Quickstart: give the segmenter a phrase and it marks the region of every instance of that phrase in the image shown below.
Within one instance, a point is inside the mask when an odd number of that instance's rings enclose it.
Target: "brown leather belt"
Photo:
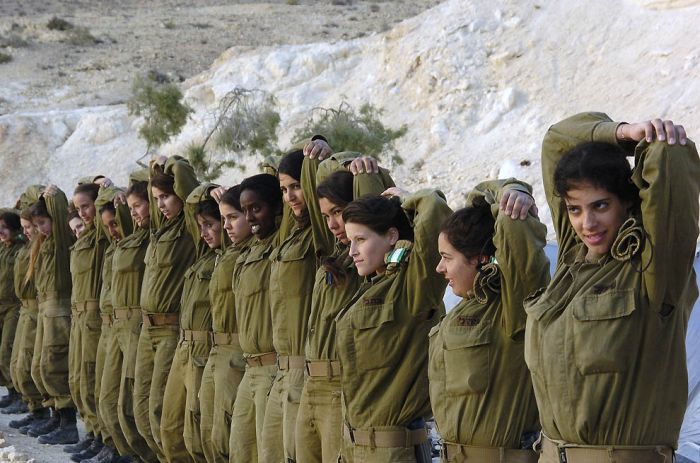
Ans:
[[[245,357],[245,360],[248,367],[257,367],[273,365],[277,365],[277,356],[276,352],[270,352],[257,356]]]
[[[76,302],[74,307],[77,312],[89,311],[98,310],[99,308],[99,301],[93,300],[89,301],[84,301],[77,303]]]
[[[539,458],[539,454],[532,450],[481,447],[461,445],[452,443],[445,442],[442,444],[441,455],[443,461],[448,461],[448,457],[461,456],[463,460],[484,463],[537,463]]]
[[[112,314],[100,314],[102,319],[102,324],[103,326],[108,325],[106,326],[111,326],[113,322],[113,319]]]
[[[303,356],[278,355],[277,360],[278,367],[280,370],[299,369],[304,369],[306,364],[305,357]]]
[[[210,332],[205,330],[192,330],[180,329],[180,340],[183,341],[206,342],[210,342]]]
[[[422,428],[412,430],[405,428],[402,430],[376,430],[372,429],[368,430],[351,429],[346,425],[344,425],[344,435],[346,439],[359,446],[366,446],[372,448],[409,448],[425,442],[428,436],[426,429]]]
[[[142,313],[143,323],[144,327],[161,326],[179,326],[179,313]]]
[[[543,457],[548,461],[566,463],[606,463],[610,462],[621,463],[671,463],[673,459],[673,449],[667,446],[581,446],[553,441],[542,434],[541,442]]]
[[[306,372],[311,377],[326,377],[329,379],[340,376],[341,370],[341,365],[339,361],[324,360],[326,361],[306,361]]]
[[[212,345],[230,345],[239,343],[239,338],[237,333],[229,333],[219,332],[221,333],[211,332],[211,337]]]
[[[124,308],[115,308],[113,312],[113,320],[130,319],[135,313],[141,314],[141,310],[140,307],[128,307]]]

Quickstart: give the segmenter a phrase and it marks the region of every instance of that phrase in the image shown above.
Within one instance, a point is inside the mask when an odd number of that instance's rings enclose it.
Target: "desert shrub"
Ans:
[[[187,157],[200,178],[207,180],[213,180],[220,176],[225,168],[244,167],[238,162],[242,157],[255,155],[268,156],[277,153],[277,133],[280,117],[276,110],[276,99],[269,93],[256,89],[235,88],[222,98],[214,115],[215,122],[213,127],[201,144],[193,144],[187,147]],[[211,141],[214,149],[207,148]]]
[[[65,42],[77,46],[85,46],[94,44],[99,43],[99,40],[93,36],[87,28],[83,27],[74,27],[73,29],[69,30],[66,37]]]
[[[4,64],[9,62],[12,61],[12,56],[9,54],[5,54],[7,53],[0,52],[0,64]]]
[[[403,160],[394,147],[394,141],[404,135],[408,131],[405,125],[397,129],[387,128],[380,119],[382,111],[367,103],[362,105],[357,111],[347,103],[343,102],[336,108],[315,108],[303,126],[295,133],[295,138],[299,139],[308,138],[316,134],[320,134],[326,137],[335,151],[355,151],[398,164],[402,164]]]
[[[48,22],[46,26],[49,30],[67,31],[73,29],[74,25],[68,21],[58,17],[54,16]]]
[[[139,134],[146,141],[149,151],[152,146],[159,146],[166,142],[173,136],[179,133],[186,122],[189,114],[193,110],[182,102],[183,94],[175,84],[169,83],[160,83],[144,77],[137,77],[133,83],[131,99],[127,103],[129,114],[143,117],[144,121],[139,130]]]

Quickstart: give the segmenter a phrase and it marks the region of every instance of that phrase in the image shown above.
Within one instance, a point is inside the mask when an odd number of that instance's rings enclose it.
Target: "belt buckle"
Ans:
[[[557,449],[559,456],[559,462],[562,463],[567,463],[566,448],[564,447],[558,447]]]
[[[154,320],[153,318],[153,314],[149,313],[145,313],[146,317],[148,320],[149,326],[155,326]]]

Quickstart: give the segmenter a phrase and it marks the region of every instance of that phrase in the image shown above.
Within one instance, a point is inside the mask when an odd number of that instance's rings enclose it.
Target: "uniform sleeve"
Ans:
[[[447,283],[443,276],[437,273],[435,269],[440,259],[437,242],[440,228],[443,222],[452,212],[446,202],[444,194],[437,190],[422,190],[406,197],[401,204],[413,224],[414,238],[414,243],[407,266],[406,275],[406,288],[410,312],[416,314],[430,308],[441,306],[443,294]]]
[[[554,181],[554,173],[558,162],[563,155],[581,143],[597,141],[617,144],[616,131],[619,123],[612,121],[605,113],[580,113],[555,124],[547,132],[542,143],[542,172],[544,188],[559,246],[558,257],[562,256],[576,244],[576,235],[570,224],[566,210],[561,198],[555,194]]]
[[[320,209],[318,195],[316,190],[317,186],[317,172],[321,162],[317,159],[311,159],[305,156],[302,166],[301,181],[304,197],[309,215],[314,249],[317,257],[329,256],[333,251],[335,238],[328,228]]]
[[[199,228],[196,219],[196,214],[197,208],[200,202],[212,199],[210,195],[210,191],[219,186],[211,183],[203,183],[192,190],[186,200],[184,205],[185,221],[188,233],[191,237],[198,257],[205,251],[207,246],[200,237]]]
[[[65,193],[58,188],[56,194],[49,196],[44,196],[48,212],[52,219],[52,235],[57,244],[56,247],[57,250],[64,246],[67,248],[75,241],[68,225],[68,202]]]
[[[692,269],[698,234],[700,180],[700,162],[695,144],[689,140],[687,145],[669,145],[663,142],[648,143],[643,141],[637,145],[632,180],[639,189],[642,221],[648,239],[643,248],[641,264],[644,269],[643,277],[652,308],[666,312],[679,304],[688,284],[694,284]]]
[[[19,202],[19,206],[20,210],[24,210],[34,204],[38,201],[45,187],[42,185],[30,185],[20,197]]]
[[[495,223],[493,242],[496,249],[495,257],[501,274],[501,298],[503,307],[501,323],[504,331],[510,338],[525,329],[526,315],[523,305],[523,300],[538,289],[547,285],[549,281],[549,262],[544,252],[546,241],[546,228],[533,214],[528,214],[526,220],[513,219],[499,209],[499,203],[502,196],[506,191],[513,189],[530,193],[531,187],[525,183],[511,179],[481,183],[468,197],[473,199],[481,193],[488,204],[490,204]]]

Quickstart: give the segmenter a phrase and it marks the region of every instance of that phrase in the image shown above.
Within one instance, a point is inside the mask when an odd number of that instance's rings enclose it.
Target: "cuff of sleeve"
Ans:
[[[621,122],[599,122],[595,127],[593,133],[593,141],[604,142],[613,144],[617,145],[618,141],[616,136],[616,132],[619,125],[624,124]]]

